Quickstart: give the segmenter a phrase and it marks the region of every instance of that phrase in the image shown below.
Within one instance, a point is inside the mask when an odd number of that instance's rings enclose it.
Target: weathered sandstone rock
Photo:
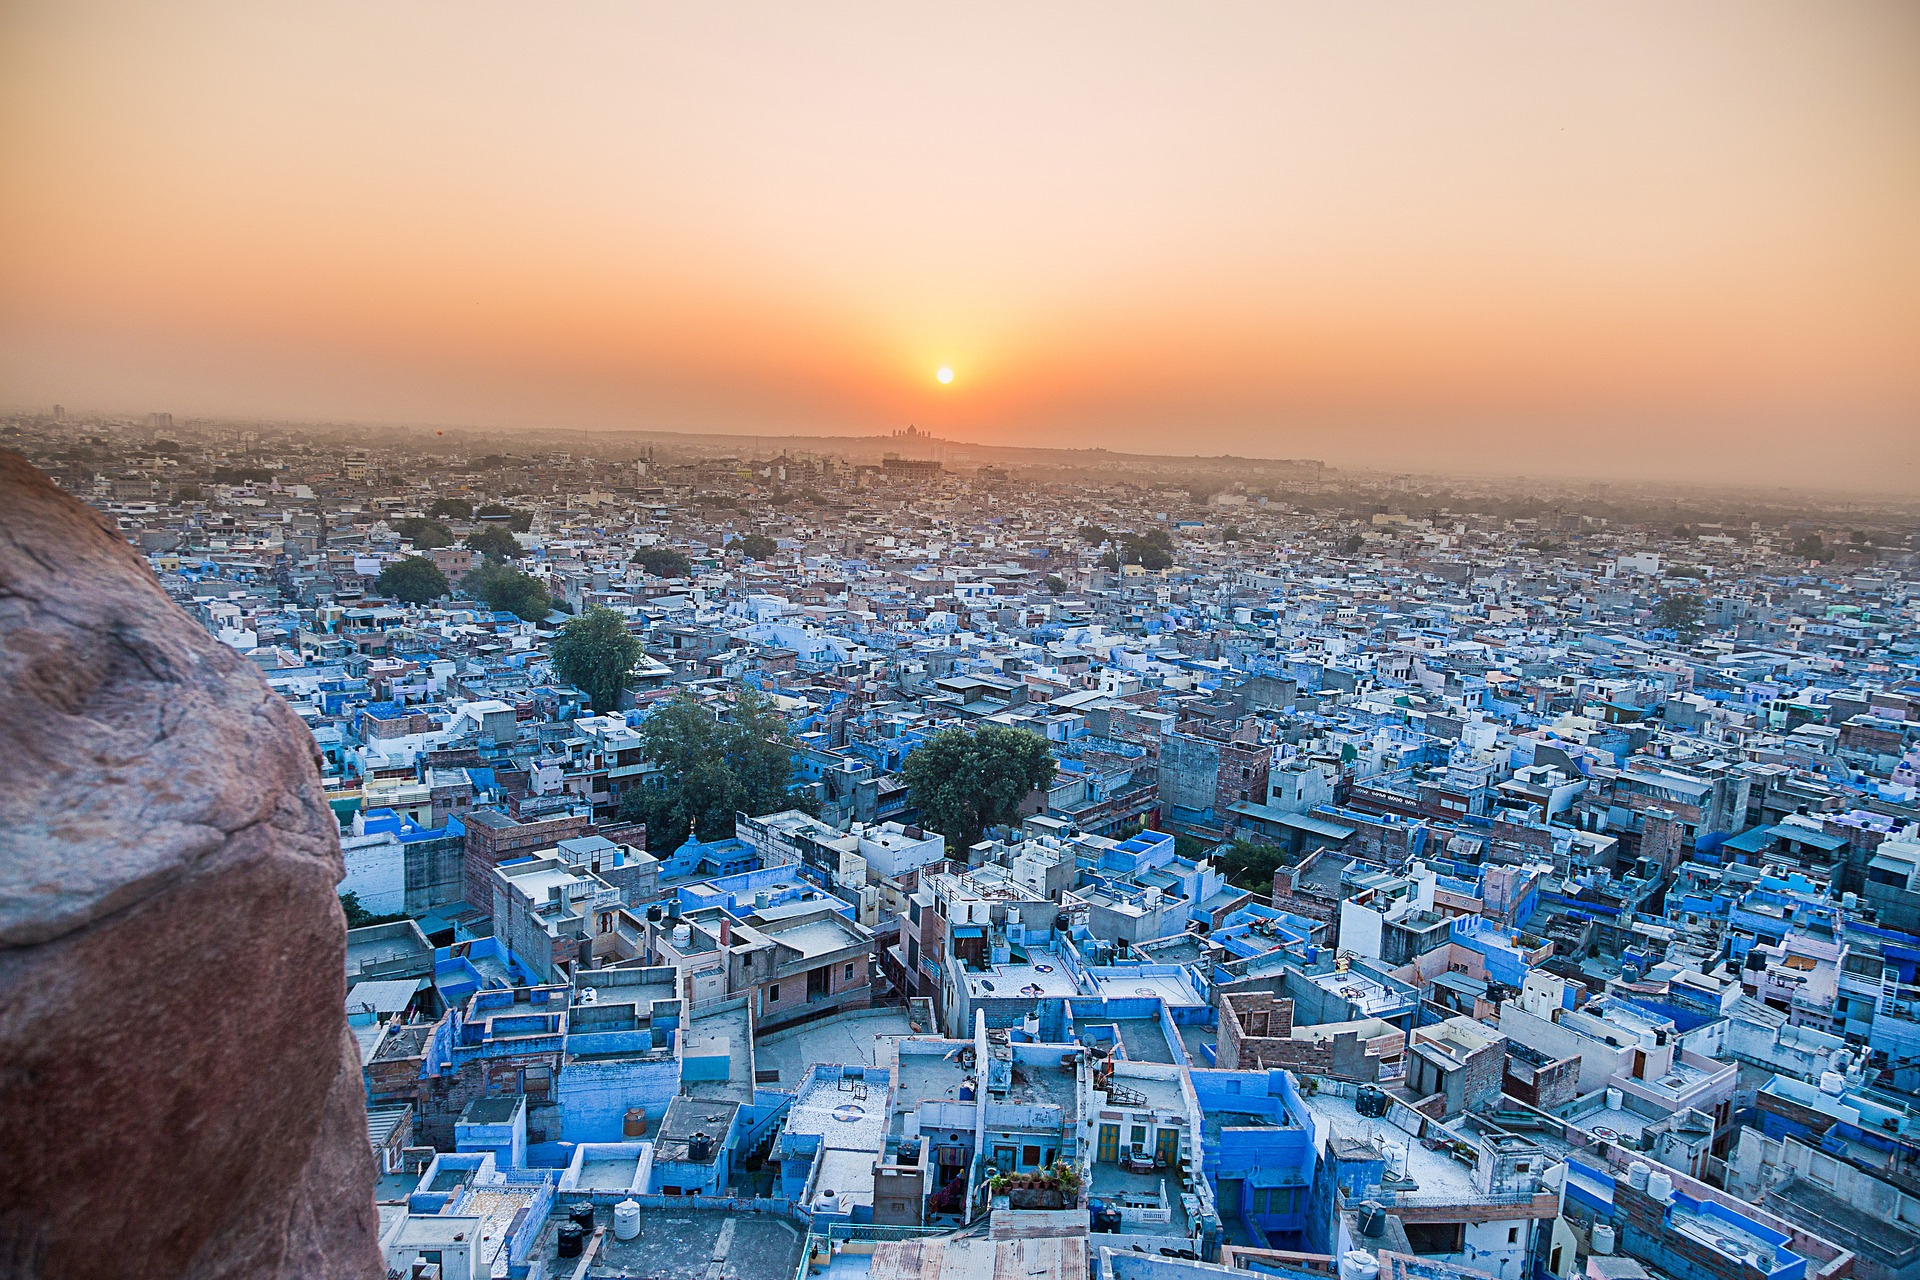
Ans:
[[[248,662],[212,638],[167,599],[144,564],[94,513],[53,487],[18,455],[0,451],[0,1127],[0,1277],[96,1277],[381,1277],[358,1058],[344,1020],[344,922],[334,892],[342,868],[334,824],[322,797],[310,737]]]

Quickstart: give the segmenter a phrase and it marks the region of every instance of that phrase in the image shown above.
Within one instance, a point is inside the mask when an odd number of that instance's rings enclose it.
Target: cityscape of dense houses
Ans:
[[[727,1208],[765,1254],[727,1275],[892,1280],[1040,1275],[1192,1280],[1245,1271],[1297,1280],[1920,1280],[1920,545],[1911,508],[1677,500],[1341,474],[1317,464],[1228,460],[1163,472],[1081,456],[989,457],[912,432],[859,448],[552,444],[146,421],[107,429],[55,415],[13,421],[3,438],[116,525],[180,606],[254,664],[308,726],[344,851],[349,1021],[360,1044],[385,1255],[394,1275],[550,1277],[664,1274],[676,1208]],[[789,759],[784,798],[715,829],[648,830],[648,791],[681,785],[648,737],[649,718],[690,700],[716,723],[771,713]],[[1051,758],[1051,779],[981,832],[941,831],[909,779],[909,756],[943,733],[1031,733]],[[570,624],[604,609],[638,645],[610,704],[558,675],[553,649]],[[445,581],[425,600],[382,592],[400,562],[428,561]],[[486,574],[536,582],[508,609],[477,585]]]

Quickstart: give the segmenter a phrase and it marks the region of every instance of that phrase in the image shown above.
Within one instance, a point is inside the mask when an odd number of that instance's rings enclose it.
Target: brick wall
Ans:
[[[464,901],[482,911],[491,911],[493,904],[493,869],[504,861],[554,847],[559,841],[583,834],[588,824],[584,816],[566,815],[539,821],[496,826],[479,820],[467,822],[464,851],[465,877]]]
[[[1504,1039],[1474,1051],[1467,1056],[1465,1067],[1466,1081],[1465,1091],[1466,1107],[1469,1112],[1475,1112],[1494,1103],[1500,1095],[1505,1061]]]
[[[1316,852],[1292,867],[1279,868],[1274,874],[1271,889],[1271,905],[1276,909],[1320,921],[1333,921],[1339,900],[1318,890],[1298,884],[1322,854]]]
[[[1581,1060],[1577,1056],[1535,1068],[1528,1077],[1516,1076],[1510,1072],[1503,1077],[1502,1091],[1541,1110],[1553,1111],[1578,1097],[1578,1085]]]
[[[1264,804],[1268,795],[1271,758],[1271,750],[1261,745],[1236,745],[1222,744],[1219,748],[1219,762],[1216,775],[1213,808],[1217,821],[1226,821],[1231,804],[1242,802]]]
[[[1644,815],[1638,856],[1655,860],[1667,871],[1672,871],[1680,863],[1685,836],[1685,827],[1673,814],[1649,812]]]
[[[1222,1069],[1250,1070],[1282,1067],[1296,1072],[1346,1080],[1371,1082],[1378,1078],[1379,1060],[1366,1053],[1366,1045],[1355,1032],[1342,1032],[1330,1039],[1318,1041],[1291,1039],[1293,1002],[1289,999],[1258,992],[1221,993],[1216,1065]]]

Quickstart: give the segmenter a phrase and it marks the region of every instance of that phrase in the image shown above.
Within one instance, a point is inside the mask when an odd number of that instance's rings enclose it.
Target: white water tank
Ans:
[[[617,1240],[626,1241],[636,1238],[640,1231],[641,1207],[635,1200],[627,1199],[616,1205],[613,1211],[613,1227],[614,1235]]]
[[[1628,1180],[1631,1187],[1636,1190],[1645,1191],[1649,1182],[1650,1166],[1644,1162],[1635,1161],[1630,1164],[1628,1172]]]
[[[1671,1174],[1663,1170],[1650,1171],[1646,1189],[1649,1196],[1658,1203],[1663,1204],[1669,1203],[1672,1197],[1673,1187]]]
[[[1364,1250],[1354,1249],[1342,1254],[1339,1263],[1339,1280],[1377,1280],[1379,1272],[1379,1263],[1376,1256]]]
[[[1846,1081],[1844,1074],[1838,1071],[1829,1070],[1822,1072],[1819,1082],[1819,1088],[1821,1092],[1830,1096],[1838,1097],[1844,1092]]]
[[[1592,1229],[1590,1240],[1590,1252],[1595,1255],[1604,1256],[1613,1255],[1616,1243],[1616,1234],[1613,1226],[1606,1223],[1596,1223]]]
[[[677,949],[683,949],[689,945],[691,937],[690,925],[683,923],[674,927],[671,937],[673,946]]]
[[[1624,1099],[1624,1094],[1622,1089],[1615,1087],[1609,1087],[1605,1094],[1607,1108],[1611,1110],[1619,1110],[1622,1106]]]

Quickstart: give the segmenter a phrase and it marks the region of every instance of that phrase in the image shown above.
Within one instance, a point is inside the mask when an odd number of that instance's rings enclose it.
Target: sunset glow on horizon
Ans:
[[[1909,4],[1309,5],[664,6],[189,0],[169,7],[100,0],[14,0],[0,29],[0,402],[196,415],[767,434],[878,434],[905,426],[981,443],[1314,457],[1337,464],[1920,488],[1920,9]]]

